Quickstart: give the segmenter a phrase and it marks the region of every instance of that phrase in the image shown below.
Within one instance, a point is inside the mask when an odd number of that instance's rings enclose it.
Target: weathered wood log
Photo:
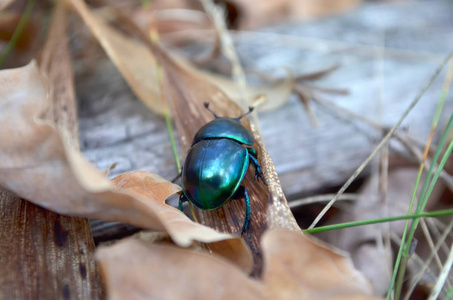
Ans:
[[[289,65],[296,75],[340,64],[340,68],[318,81],[306,82],[307,86],[345,89],[349,91],[348,95],[318,93],[323,97],[342,107],[387,127],[393,125],[450,50],[453,28],[453,16],[446,1],[412,3],[367,4],[358,10],[341,16],[310,22],[288,24],[256,32],[240,32],[236,35],[237,47],[246,69],[252,66],[273,75],[276,68]],[[114,67],[101,55],[77,63],[79,71],[76,82],[80,103],[80,121],[82,152],[101,169],[106,169],[113,162],[117,162],[117,168],[109,172],[111,176],[137,169],[149,170],[170,179],[177,174],[164,120],[146,109],[134,96]],[[274,111],[259,114],[264,141],[275,164],[286,195],[291,199],[302,193],[308,193],[326,187],[342,184],[374,149],[382,135],[380,131],[348,116],[341,117],[336,114],[337,108],[330,110],[316,103],[311,103],[319,127],[313,127],[300,101],[294,97],[285,105]],[[440,95],[443,79],[439,77],[403,124],[409,135],[423,141],[429,132],[431,120]],[[424,43],[408,37],[423,32],[429,22],[431,34],[424,36]],[[453,105],[445,105],[445,116],[453,110]],[[411,27],[400,19],[411,16]],[[381,24],[369,16],[377,16],[386,22]],[[449,96],[446,103],[451,103],[453,97]],[[185,153],[180,153],[180,159],[184,158]],[[423,19],[414,16],[426,15]]]
[[[453,37],[453,14],[447,1],[419,2],[406,3],[367,3],[357,10],[344,15],[310,22],[288,24],[256,32],[240,32],[236,34],[237,48],[246,68],[254,68],[274,75],[276,67],[290,66],[296,75],[340,64],[340,68],[318,81],[304,82],[308,87],[319,86],[349,90],[349,95],[319,94],[324,98],[386,127],[394,125],[419,90],[427,81],[437,66],[451,50],[451,41]],[[177,173],[164,120],[149,111],[133,95],[114,67],[101,55],[86,61],[75,62],[80,66],[76,82],[80,98],[80,122],[82,150],[87,157],[101,169],[106,169],[113,162],[117,162],[117,168],[111,171],[110,176],[137,169],[149,170],[169,179],[174,178]],[[360,121],[344,115],[340,117],[336,108],[329,109],[317,103],[311,103],[319,127],[313,128],[301,102],[293,96],[286,105],[274,111],[259,114],[264,142],[274,162],[288,200],[320,189],[341,185],[373,150],[382,136],[382,132]],[[409,135],[423,141],[428,135],[432,118],[440,95],[443,81],[441,76],[431,87],[403,124]],[[450,94],[443,116],[453,112],[452,98]],[[391,150],[407,151],[397,142],[391,141]],[[180,152],[180,159],[184,159],[185,153]]]
[[[88,220],[80,218],[62,216],[35,205],[8,192],[0,190],[0,299],[100,299],[102,290],[94,259],[94,244]],[[77,119],[71,62],[66,37],[65,17],[63,5],[58,5],[51,26],[51,31],[40,61],[40,69],[47,77],[51,85],[50,98],[53,99],[52,108],[48,113],[48,118],[55,121],[75,148],[79,148]]]

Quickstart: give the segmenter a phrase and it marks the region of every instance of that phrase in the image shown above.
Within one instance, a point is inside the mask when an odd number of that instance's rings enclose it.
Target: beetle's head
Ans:
[[[254,107],[253,106],[249,106],[249,111],[240,116],[236,118],[224,117],[230,119],[239,123],[240,123],[240,119],[250,114],[254,109]],[[204,102],[204,104],[205,108],[209,111],[214,115],[215,119],[218,119],[222,117],[220,117],[209,108],[209,104],[208,102]]]

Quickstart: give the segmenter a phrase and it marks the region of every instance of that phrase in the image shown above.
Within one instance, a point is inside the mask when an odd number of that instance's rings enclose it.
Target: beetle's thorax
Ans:
[[[252,134],[242,125],[238,119],[231,118],[227,117],[220,117],[202,126],[195,136],[192,145],[193,145],[204,139],[214,139],[225,138],[233,140],[241,144],[245,145],[250,146],[254,144],[254,140]]]

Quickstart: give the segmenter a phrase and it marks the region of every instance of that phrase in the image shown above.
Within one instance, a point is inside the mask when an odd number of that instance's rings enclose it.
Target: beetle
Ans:
[[[255,167],[255,179],[262,181],[266,185],[261,166],[258,161],[258,152],[252,146],[254,142],[253,136],[240,122],[241,118],[245,117],[253,111],[253,107],[249,107],[248,112],[236,118],[217,116],[209,107],[209,103],[205,102],[204,107],[212,113],[215,119],[201,127],[195,135],[188,151],[182,171],[178,177],[182,176],[182,193],[179,200],[179,209],[183,212],[183,202],[189,201],[197,207],[204,210],[216,210],[230,200],[245,199],[246,210],[243,225],[239,233],[246,232],[251,246],[255,252],[248,229],[250,224],[251,214],[250,200],[247,190],[241,184],[250,164]]]

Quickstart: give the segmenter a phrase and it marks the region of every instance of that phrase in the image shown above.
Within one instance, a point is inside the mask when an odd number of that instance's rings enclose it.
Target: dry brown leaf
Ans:
[[[343,297],[347,299],[373,299],[371,285],[362,274],[355,270],[350,259],[321,244],[314,239],[299,233],[277,228],[269,231],[264,236],[262,242],[265,259],[265,270],[263,276],[263,280],[271,299],[339,299]]]
[[[109,25],[99,16],[90,11],[84,2],[79,0],[72,0],[73,5],[79,14],[101,44],[106,52],[115,64],[139,99],[145,103],[152,110],[160,115],[164,114],[166,104],[162,100],[158,85],[156,69],[156,61],[153,55],[145,45],[141,44],[122,34]],[[275,109],[283,105],[289,98],[292,92],[294,81],[291,75],[286,79],[276,81],[271,84],[253,86],[249,86],[246,91],[246,95],[241,95],[237,86],[231,79],[197,69],[183,58],[174,54],[172,56],[180,66],[196,76],[199,76],[201,81],[208,81],[218,86],[221,90],[227,94],[229,98],[239,104],[241,107],[246,109],[251,103],[242,103],[242,99],[252,99],[259,95],[264,94],[268,95],[268,101],[258,108],[261,112]]]
[[[247,275],[223,260],[203,252],[182,249],[170,246],[145,244],[133,239],[126,239],[110,247],[100,247],[96,256],[101,265],[101,270],[106,288],[108,299],[162,299],[266,299],[259,283],[247,277]]]
[[[14,0],[0,0],[0,11],[7,8],[13,1]]]
[[[301,234],[282,229],[275,229],[267,232],[263,239],[263,249],[266,266],[262,280],[256,280],[248,277],[238,269],[215,256],[190,250],[184,250],[170,246],[148,245],[132,239],[124,240],[113,246],[100,248],[96,255],[101,267],[109,299],[308,299],[379,299],[371,295],[370,285],[361,274],[354,270],[350,260],[311,239]]]
[[[360,0],[272,0],[268,1],[250,0],[232,0],[240,13],[240,28],[255,28],[278,23],[304,19],[311,19],[317,17],[335,14],[352,8],[362,1]]]
[[[175,243],[181,246],[188,246],[195,240],[205,242],[213,242],[233,238],[231,235],[219,233],[207,227],[194,223],[176,209],[163,203],[167,197],[180,191],[180,187],[171,183],[155,174],[141,171],[121,175],[111,182],[82,157],[80,153],[72,148],[53,124],[40,118],[48,108],[48,91],[34,62],[22,68],[0,71],[0,125],[0,179],[1,186],[39,205],[62,214],[122,222],[158,231],[167,231]]]
[[[106,52],[123,76],[138,98],[157,114],[164,115],[166,105],[161,96],[157,82],[156,64],[153,57],[147,48],[135,41],[126,37],[122,34],[111,27],[99,16],[94,15],[88,8],[84,2],[79,0],[71,0],[72,4]]]

